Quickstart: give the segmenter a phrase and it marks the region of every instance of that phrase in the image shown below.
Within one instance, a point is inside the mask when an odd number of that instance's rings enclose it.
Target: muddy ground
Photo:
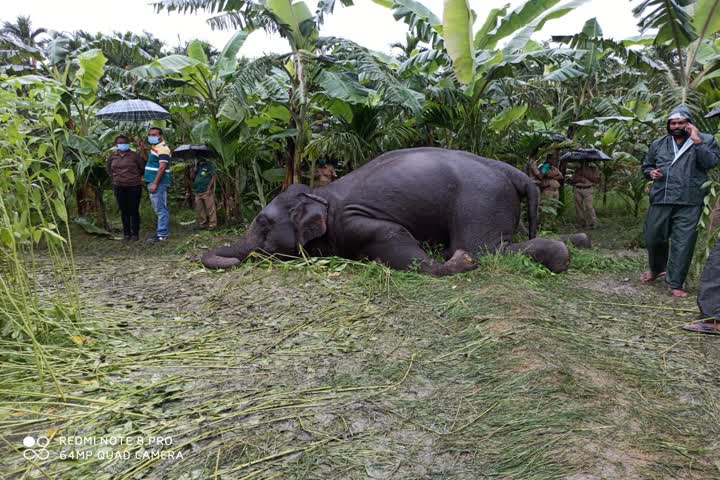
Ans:
[[[641,285],[637,278],[643,264],[643,252],[613,242],[618,236],[610,231],[595,234],[601,249],[575,253],[572,270],[555,276],[518,257],[485,259],[477,271],[441,279],[333,259],[289,262],[257,261],[227,272],[208,272],[186,257],[224,239],[188,233],[167,244],[151,247],[95,239],[78,242],[75,259],[82,293],[89,305],[79,326],[81,340],[68,345],[81,351],[67,369],[69,401],[50,396],[51,404],[3,417],[3,436],[12,443],[27,433],[51,435],[50,459],[32,468],[16,451],[6,451],[3,470],[10,476],[61,478],[292,478],[623,479],[720,479],[720,432],[718,338],[686,333],[677,328],[696,317],[694,299],[672,300],[661,285]],[[169,437],[170,445],[105,447],[105,453],[129,452],[132,458],[106,458],[98,446],[72,447],[57,444],[60,436]],[[69,452],[89,451],[89,458],[67,458]]]

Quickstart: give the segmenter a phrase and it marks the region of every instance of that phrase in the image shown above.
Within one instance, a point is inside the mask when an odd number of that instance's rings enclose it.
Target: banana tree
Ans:
[[[94,116],[101,85],[101,80],[105,74],[106,58],[101,49],[91,49],[80,52],[64,52],[64,59],[62,63],[49,62],[45,67],[50,77],[43,80],[59,85],[63,93],[60,98],[65,107],[65,126],[69,132],[65,140],[67,149],[66,154],[78,180],[75,184],[78,216],[95,215],[104,228],[108,227],[106,210],[103,200],[103,192],[107,179],[104,168],[103,148],[99,136],[101,126]],[[49,50],[57,46],[50,41]]]
[[[492,9],[478,31],[472,31],[476,15],[470,8],[468,0],[444,0],[442,20],[435,15],[423,4],[415,0],[373,0],[378,4],[391,8],[396,19],[404,21],[423,41],[431,43],[434,49],[444,49],[451,60],[456,79],[462,84],[468,86],[467,92],[479,91],[475,86],[492,66],[510,58],[514,53],[526,51],[532,34],[542,29],[547,22],[564,16],[587,0],[572,0],[564,3],[560,0],[527,0],[508,14],[509,5],[499,8]],[[502,49],[498,48],[498,43],[507,39],[507,43]]]
[[[639,21],[638,25],[642,32],[657,29],[653,42],[658,54],[664,57],[670,68],[669,74],[665,76],[664,95],[668,102],[667,107],[671,104],[685,103],[700,111],[706,107],[709,99],[716,99],[715,93],[720,87],[720,40],[715,36],[720,30],[720,0],[676,0],[671,2],[662,0],[645,0],[632,10]]]
[[[304,1],[280,0],[238,0],[223,2],[212,0],[166,0],[155,3],[156,10],[178,11],[184,13],[193,13],[201,11],[219,14],[207,20],[213,28],[225,29],[234,28],[262,28],[268,31],[277,32],[287,40],[290,48],[289,61],[282,67],[290,81],[289,109],[291,114],[288,128],[296,132],[295,137],[289,142],[284,185],[299,182],[305,147],[310,137],[308,118],[310,107],[310,97],[308,93],[310,89],[308,74],[309,64],[317,62],[316,43],[319,37],[319,27],[323,22],[326,14],[332,13],[335,6],[335,0],[320,0],[314,16]],[[352,5],[352,0],[341,0],[342,5]]]
[[[204,131],[202,138],[213,145],[219,156],[218,170],[222,173],[219,178],[227,220],[238,220],[242,218],[242,193],[245,188],[248,166],[236,148],[235,135],[248,114],[245,88],[264,78],[265,70],[255,64],[247,64],[238,72],[238,52],[249,35],[249,31],[238,31],[231,38],[219,54],[212,61],[208,58],[203,43],[197,40],[190,42],[186,50],[186,55],[176,54],[159,58],[148,64],[131,70],[133,76],[142,80],[154,80],[166,86],[171,85],[175,86],[166,96],[171,112],[182,119],[184,114],[190,112],[194,115],[207,115],[207,122],[197,131]]]
[[[35,69],[34,64],[43,57],[41,52],[38,48],[26,44],[11,35],[0,33],[0,73],[10,74],[14,75],[18,74],[29,73]]]
[[[533,33],[540,30],[548,21],[562,17],[585,1],[575,0],[563,3],[559,0],[528,0],[509,13],[509,6],[493,9],[476,32],[473,28],[475,17],[467,0],[444,0],[442,21],[425,6],[415,0],[375,0],[380,4],[391,8],[396,19],[406,21],[415,35],[431,45],[431,49],[419,49],[410,56],[409,63],[415,59],[430,60],[439,68],[450,62],[454,77],[440,79],[437,85],[442,88],[430,89],[436,99],[429,104],[425,116],[426,122],[440,126],[442,144],[489,155],[489,145],[498,143],[478,132],[498,133],[515,122],[523,120],[529,109],[528,103],[503,95],[503,84],[517,77],[517,68],[526,71],[551,63],[559,63],[577,54],[570,50],[544,49],[530,40]],[[445,94],[454,88],[455,82],[460,83],[465,99]],[[507,43],[501,48],[497,46],[503,41]]]

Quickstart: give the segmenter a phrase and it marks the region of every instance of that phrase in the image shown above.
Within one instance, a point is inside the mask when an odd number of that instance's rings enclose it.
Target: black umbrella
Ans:
[[[720,116],[720,106],[719,106],[710,111],[709,113],[705,115],[705,118],[709,118],[717,116]]]
[[[161,120],[170,118],[170,113],[158,104],[147,100],[121,100],[108,105],[100,110],[96,115],[97,118],[119,121],[138,122],[153,120]]]
[[[182,159],[186,160],[198,157],[208,157],[213,156],[213,152],[210,148],[203,144],[185,144],[181,145],[174,149],[173,153],[173,157]]]
[[[613,159],[603,152],[597,149],[575,149],[567,152],[561,156],[561,160],[568,161],[568,162],[577,161],[583,162],[584,161],[588,162],[595,161],[605,161]]]

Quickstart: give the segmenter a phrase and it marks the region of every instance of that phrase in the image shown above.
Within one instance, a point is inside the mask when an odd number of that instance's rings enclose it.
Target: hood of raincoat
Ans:
[[[694,123],[694,119],[692,114],[689,108],[685,104],[680,104],[672,110],[668,116],[668,119],[666,125],[667,130],[669,135],[670,133],[669,124],[671,119],[678,114],[687,119],[690,123]]]

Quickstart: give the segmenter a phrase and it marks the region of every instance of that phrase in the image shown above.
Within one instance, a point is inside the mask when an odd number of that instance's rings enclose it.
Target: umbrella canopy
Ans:
[[[709,118],[717,116],[720,116],[720,106],[719,106],[710,111],[706,116],[705,114],[705,118]]]
[[[151,120],[158,120],[170,118],[170,113],[158,104],[147,100],[121,100],[108,105],[100,110],[96,115],[97,118],[119,121],[140,122]]]
[[[203,144],[185,144],[181,145],[174,149],[173,153],[173,157],[183,159],[189,159],[197,157],[208,157],[213,156],[213,152],[210,148]]]
[[[578,149],[574,150],[570,150],[561,156],[561,160],[568,161],[588,161],[586,162],[595,161],[605,161],[613,159],[603,152],[597,149]]]

